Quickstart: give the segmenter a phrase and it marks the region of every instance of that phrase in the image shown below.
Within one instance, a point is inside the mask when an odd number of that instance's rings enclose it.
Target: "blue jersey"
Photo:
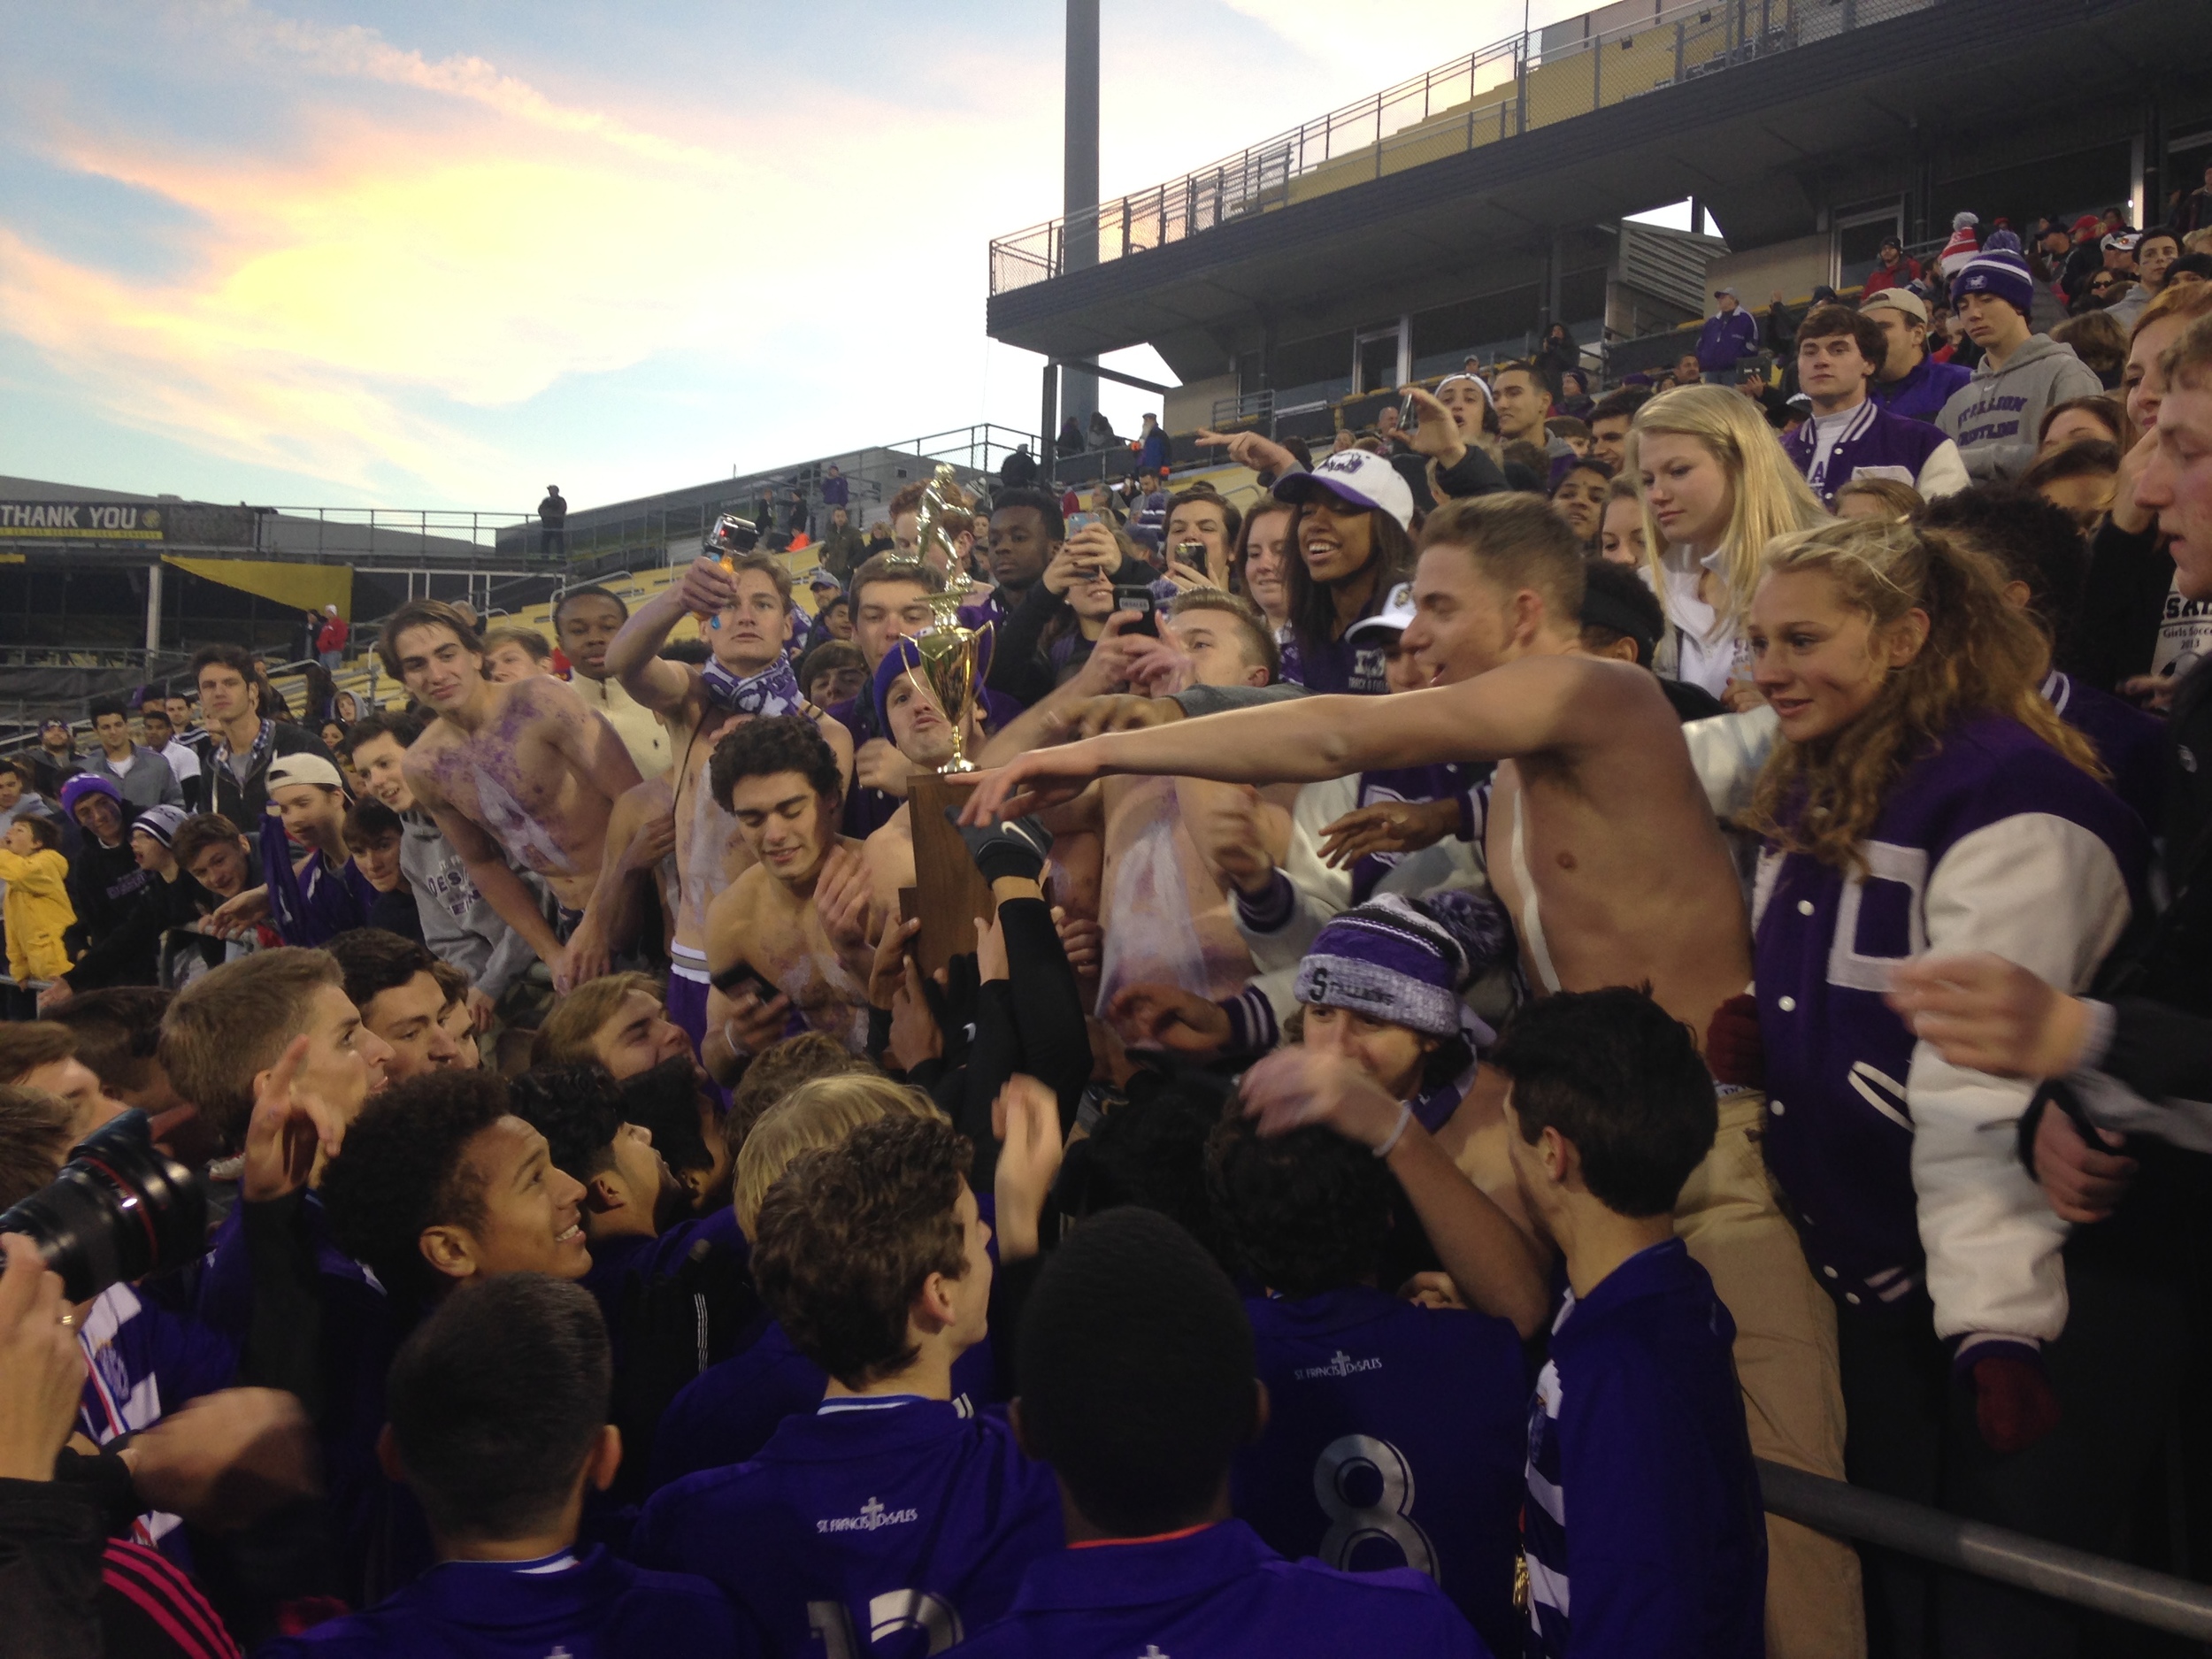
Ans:
[[[689,1476],[653,1494],[633,1532],[632,1553],[641,1563],[709,1577],[757,1620],[772,1654],[826,1654],[836,1659],[922,1659],[1006,1612],[1026,1564],[1064,1541],[1056,1483],[1048,1468],[1025,1457],[1002,1419],[962,1416],[951,1402],[891,1396],[828,1401],[815,1414],[787,1419],[753,1462]]]
[[[1233,1520],[1161,1539],[1093,1544],[1050,1554],[1031,1563],[1010,1615],[961,1648],[962,1659],[1341,1659],[1353,1655],[1418,1655],[1420,1659],[1483,1659],[1488,1650],[1430,1578],[1405,1569],[1346,1574],[1310,1561],[1285,1562],[1241,1522]]]
[[[655,1438],[649,1486],[654,1490],[686,1475],[744,1463],[757,1456],[785,1418],[814,1411],[825,1398],[827,1379],[822,1370],[794,1347],[780,1323],[771,1320],[755,1342],[728,1359],[713,1364],[679,1392],[663,1414]],[[951,1369],[955,1408],[970,1417],[995,1396],[992,1351],[988,1336],[961,1354]]]
[[[196,1318],[173,1312],[143,1296],[127,1283],[110,1286],[91,1304],[78,1331],[88,1363],[77,1426],[101,1446],[152,1425],[196,1397],[227,1386],[237,1370],[238,1342]],[[142,1543],[157,1543],[181,1557],[178,1516],[150,1511],[134,1523],[133,1536]]]
[[[634,1655],[733,1659],[758,1651],[731,1608],[712,1585],[695,1577],[641,1571],[596,1549],[578,1559],[567,1552],[538,1561],[516,1563],[452,1562],[439,1565],[368,1612],[342,1617],[257,1649],[257,1659],[623,1659]]]
[[[1248,1300],[1258,1375],[1269,1392],[1270,1418],[1262,1439],[1238,1455],[1233,1481],[1233,1509],[1277,1553],[1356,1572],[1411,1566],[1437,1581],[1497,1650],[1517,1645],[1520,1619],[1513,1605],[1529,1393],[1521,1343],[1509,1322],[1473,1312],[1423,1307],[1358,1286],[1294,1301],[1275,1298]]]
[[[1767,1562],[1763,1511],[1731,1352],[1736,1327],[1703,1269],[1672,1239],[1630,1257],[1579,1301],[1569,1294],[1554,1326],[1549,1355],[1529,1410],[1525,1543],[1529,1571],[1530,1659],[1618,1655],[1638,1659],[1761,1659]]]

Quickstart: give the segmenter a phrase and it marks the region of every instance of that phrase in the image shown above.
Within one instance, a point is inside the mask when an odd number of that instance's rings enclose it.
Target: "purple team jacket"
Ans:
[[[1053,1552],[1031,1563],[1009,1616],[960,1648],[963,1659],[1129,1659],[1149,1654],[1171,1659],[1338,1659],[1341,1655],[1419,1655],[1421,1659],[1487,1659],[1487,1648],[1432,1580],[1414,1571],[1342,1573],[1310,1560],[1291,1563],[1273,1553],[1243,1522],[1230,1521],[1151,1540],[1116,1540]]]

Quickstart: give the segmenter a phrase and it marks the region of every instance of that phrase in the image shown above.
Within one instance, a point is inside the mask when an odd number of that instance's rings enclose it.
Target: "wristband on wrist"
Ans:
[[[1386,1158],[1402,1138],[1413,1115],[1410,1102],[1402,1102],[1400,1115],[1389,1136],[1373,1150],[1373,1156],[1379,1160]]]

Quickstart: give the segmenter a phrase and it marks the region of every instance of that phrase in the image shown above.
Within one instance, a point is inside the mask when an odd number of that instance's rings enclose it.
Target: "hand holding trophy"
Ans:
[[[910,680],[933,701],[949,725],[950,757],[910,782],[910,814],[917,875],[914,903],[908,912],[921,921],[916,949],[925,972],[933,972],[954,956],[974,949],[974,918],[992,914],[994,901],[950,818],[956,817],[976,766],[965,751],[970,722],[981,696],[995,634],[991,624],[971,629],[961,621],[962,584],[930,598],[933,623],[897,649],[911,658],[906,672]],[[941,464],[924,490],[917,516],[917,552],[926,565],[933,547],[942,548],[947,565],[958,581],[957,551],[953,526],[965,524],[969,514],[951,466]]]

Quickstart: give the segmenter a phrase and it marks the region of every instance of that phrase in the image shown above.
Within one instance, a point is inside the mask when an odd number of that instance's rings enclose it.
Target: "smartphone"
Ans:
[[[1117,611],[1138,613],[1140,619],[1124,632],[1159,637],[1156,617],[1156,603],[1149,587],[1117,585],[1114,590]]]
[[[1409,391],[1402,402],[1401,412],[1401,428],[1410,430],[1417,425],[1417,411],[1413,395]]]
[[[1079,511],[1066,516],[1064,522],[1066,533],[1071,536],[1081,530],[1099,522],[1101,517],[1093,511]]]
[[[712,986],[726,995],[733,995],[741,988],[750,988],[758,1001],[764,1005],[780,993],[776,987],[747,962],[741,961],[711,978]]]

